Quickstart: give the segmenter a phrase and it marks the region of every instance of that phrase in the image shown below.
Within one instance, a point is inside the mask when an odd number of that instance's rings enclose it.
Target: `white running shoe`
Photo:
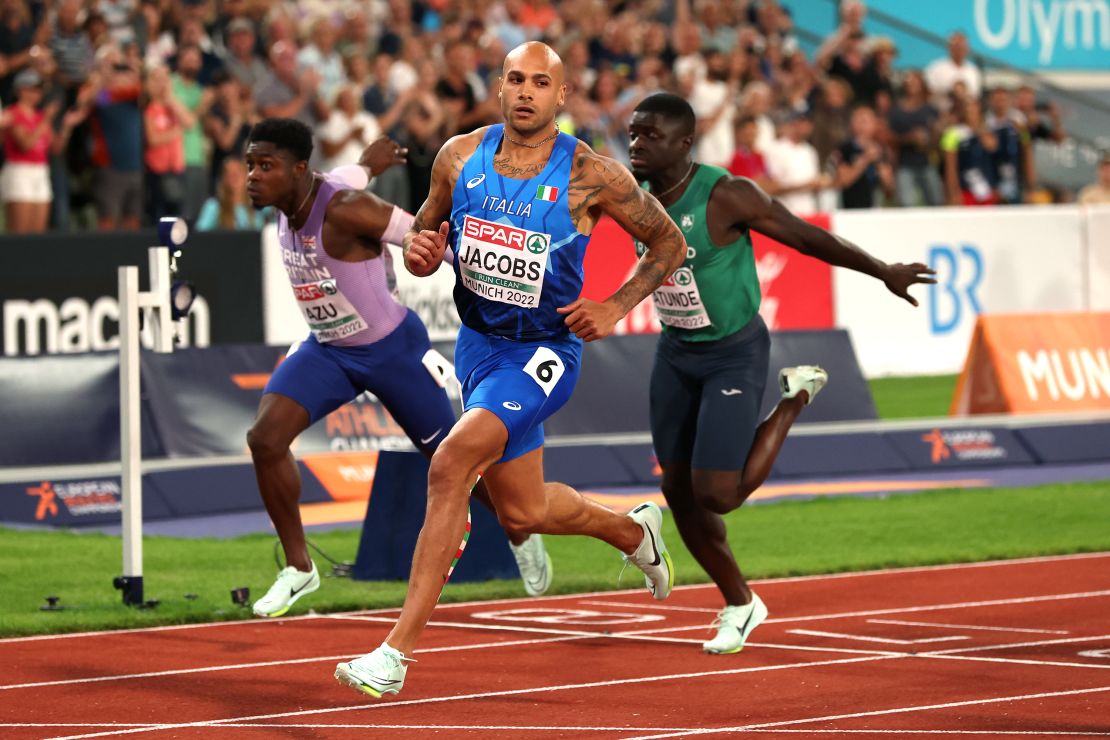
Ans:
[[[749,604],[723,607],[712,626],[717,628],[716,636],[703,644],[703,651],[713,654],[733,654],[741,651],[748,636],[768,615],[768,610],[763,601],[753,591],[752,600]]]
[[[544,594],[548,589],[551,583],[553,575],[553,567],[550,555],[546,552],[541,535],[532,533],[520,546],[513,545],[510,541],[510,547],[517,563],[526,593],[530,596],[538,596]]]
[[[317,590],[320,586],[320,578],[316,567],[313,562],[312,570],[307,573],[297,570],[294,566],[289,566],[280,571],[274,583],[263,597],[257,600],[252,607],[255,615],[263,617],[279,617],[287,613],[292,605],[300,598]]]
[[[644,529],[644,537],[637,550],[631,555],[625,556],[626,564],[632,564],[644,572],[647,587],[656,600],[663,600],[667,598],[674,584],[674,570],[671,558],[664,544],[661,531],[662,513],[658,505],[652,502],[646,502],[636,507],[627,515]]]
[[[817,394],[826,384],[829,376],[825,370],[817,366],[802,365],[794,367],[783,368],[779,374],[779,382],[783,398],[793,398],[803,389],[808,392],[808,398],[807,405],[812,402]]]
[[[398,651],[384,643],[370,653],[349,662],[337,664],[334,676],[341,683],[363,693],[379,698],[386,694],[397,694],[402,690],[407,670],[406,662],[417,662],[405,657]]]

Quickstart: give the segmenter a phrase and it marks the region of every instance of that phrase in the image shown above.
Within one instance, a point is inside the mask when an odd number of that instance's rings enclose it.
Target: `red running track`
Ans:
[[[477,738],[545,740],[549,738],[836,737],[868,739],[925,737],[1110,737],[1110,553],[762,581],[755,586],[772,613],[738,656],[710,656],[699,651],[720,600],[713,587],[678,587],[667,602],[654,602],[642,591],[447,605],[438,608],[400,697],[369,701],[332,680],[334,664],[378,645],[396,610],[77,635],[0,640],[0,738],[7,740],[115,737],[229,739]]]

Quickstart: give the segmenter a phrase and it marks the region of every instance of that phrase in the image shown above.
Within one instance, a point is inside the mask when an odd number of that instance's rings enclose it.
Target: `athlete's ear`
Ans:
[[[566,97],[567,87],[565,83],[560,86],[558,99],[556,104],[560,107],[564,106]]]

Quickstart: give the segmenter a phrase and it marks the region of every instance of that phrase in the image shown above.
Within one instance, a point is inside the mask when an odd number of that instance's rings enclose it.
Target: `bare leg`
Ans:
[[[742,472],[694,469],[691,474],[693,496],[701,507],[717,514],[724,514],[739,508],[751,494],[765,482],[780,451],[790,429],[804,407],[808,398],[808,392],[804,390],[793,398],[782,400],[764,422],[759,425]]]
[[[479,479],[472,491],[472,496],[496,515],[496,509],[492,501],[487,487],[483,479]],[[528,537],[528,533],[505,528],[506,534],[510,542],[515,546],[519,546],[523,544]]]
[[[34,214],[33,231],[36,233],[41,233],[46,231],[49,225],[50,203],[36,203],[34,206]]]
[[[542,447],[515,459],[495,466],[486,475],[500,520],[506,529],[547,534],[581,534],[599,539],[630,555],[639,545],[643,537],[642,528],[630,519],[582,496],[579,492],[563,483],[543,482]]]
[[[308,572],[312,567],[299,510],[301,487],[299,469],[290,448],[293,440],[309,426],[309,413],[300,404],[283,395],[268,393],[263,396],[254,424],[247,435],[260,493],[283,546],[286,562],[301,571]]]
[[[507,443],[507,429],[492,412],[478,408],[466,412],[433,456],[430,469],[426,517],[416,545],[408,590],[401,615],[386,641],[388,645],[404,654],[411,654],[440,596],[449,567],[465,528],[467,497],[479,470],[486,470],[484,477],[501,523],[508,531],[562,534],[585,534],[599,538],[630,554],[638,547],[643,538],[643,531],[639,524],[586,500],[574,490],[561,484],[544,484],[542,477],[542,450],[538,449],[512,461],[495,464]]]
[[[738,507],[753,492],[765,482],[780,451],[789,431],[808,401],[808,391],[803,390],[795,397],[781,400],[772,413],[759,425],[741,477],[740,489],[741,499],[736,503]]]
[[[385,641],[403,654],[410,655],[441,594],[449,568],[465,529],[467,506],[471,488],[480,470],[487,469],[500,457],[507,441],[508,433],[502,422],[486,409],[472,409],[463,415],[433,455],[428,477],[428,493],[425,521],[417,539],[405,601],[399,619]]]
[[[728,605],[739,605],[751,602],[751,592],[736,562],[727,540],[725,523],[722,517],[699,504],[694,495],[688,463],[673,463],[664,465],[663,470],[662,489],[680,534],[689,551],[718,587]]]

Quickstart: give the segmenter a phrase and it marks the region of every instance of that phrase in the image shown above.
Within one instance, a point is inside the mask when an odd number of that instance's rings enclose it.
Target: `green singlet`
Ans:
[[[757,314],[760,305],[761,294],[752,247],[750,232],[746,231],[738,240],[725,245],[716,245],[712,242],[706,218],[708,201],[713,188],[721,178],[731,176],[724,168],[697,163],[696,169],[681,198],[665,210],[683,233],[688,247],[685,262],[652,296],[665,334],[684,341],[701,342],[717,340],[738,332]],[[647,250],[643,244],[636,242],[637,253],[641,255]],[[645,182],[643,188],[650,190]]]

